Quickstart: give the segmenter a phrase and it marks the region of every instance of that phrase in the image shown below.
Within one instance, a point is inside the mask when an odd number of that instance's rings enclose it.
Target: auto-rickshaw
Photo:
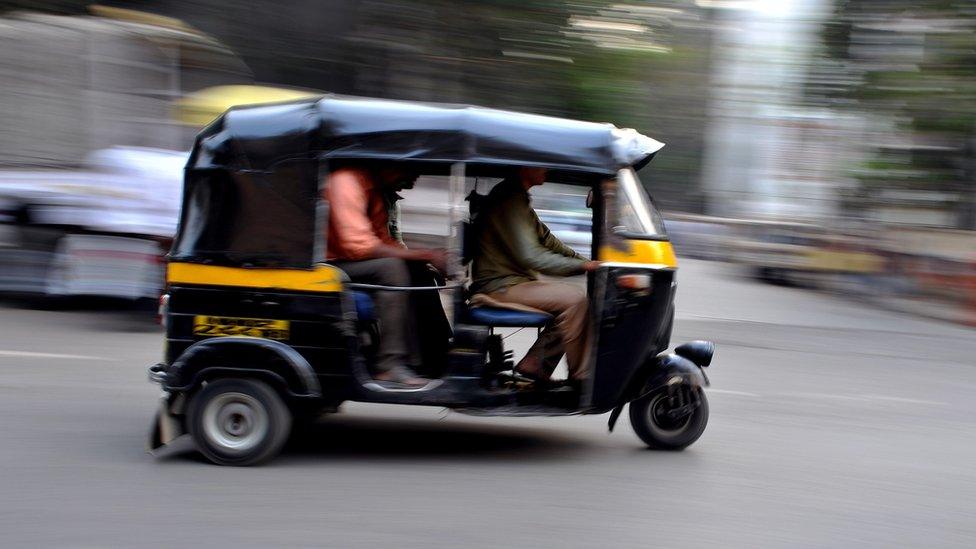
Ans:
[[[650,448],[682,449],[700,438],[708,418],[705,368],[712,360],[713,344],[702,341],[687,343],[668,352],[674,313],[676,258],[660,217],[635,174],[664,145],[634,131],[601,124],[475,107],[329,96],[277,104],[231,109],[200,132],[186,168],[183,204],[178,231],[167,261],[166,291],[159,302],[166,341],[164,361],[149,367],[150,380],[161,384],[164,393],[149,441],[152,451],[189,432],[201,453],[217,464],[250,465],[275,457],[289,436],[293,420],[314,419],[348,401],[437,406],[468,414],[507,416],[609,414],[611,431],[626,403],[635,432]],[[586,277],[591,321],[588,380],[579,387],[526,388],[511,382],[513,362],[499,331],[514,328],[542,328],[554,319],[545,313],[472,305],[467,294],[467,262],[476,251],[467,242],[470,194],[477,184],[521,165],[548,168],[549,180],[588,188],[592,213],[592,257],[605,263]],[[452,328],[436,383],[422,389],[392,390],[375,383],[369,375],[370,348],[382,335],[370,295],[376,291],[429,291],[433,288],[393,288],[354,284],[325,258],[329,207],[321,196],[331,167],[350,160],[408,162],[420,173],[449,179],[449,267],[444,284],[433,289],[444,293]]]

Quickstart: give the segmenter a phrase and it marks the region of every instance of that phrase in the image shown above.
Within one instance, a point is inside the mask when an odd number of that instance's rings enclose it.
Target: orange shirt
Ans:
[[[375,186],[369,171],[361,168],[342,168],[329,175],[322,195],[329,205],[329,215],[327,239],[327,259],[344,261],[371,259],[377,246],[384,244],[394,246],[403,246],[390,235],[388,213],[382,194]]]

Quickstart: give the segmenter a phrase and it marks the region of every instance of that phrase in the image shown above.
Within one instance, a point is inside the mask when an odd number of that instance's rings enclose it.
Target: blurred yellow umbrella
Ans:
[[[175,102],[175,118],[182,123],[195,126],[204,126],[233,106],[279,102],[319,96],[323,93],[307,90],[251,85],[225,85],[207,88],[190,94]]]

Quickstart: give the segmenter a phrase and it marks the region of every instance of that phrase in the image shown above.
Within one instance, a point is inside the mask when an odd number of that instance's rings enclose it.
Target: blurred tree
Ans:
[[[861,187],[851,204],[857,209],[869,209],[900,195],[917,208],[925,195],[930,209],[951,208],[957,226],[976,230],[976,79],[976,2],[936,0],[902,1],[843,0],[836,3],[832,22],[825,26],[824,37],[827,66],[836,76],[831,79],[818,79],[809,89],[812,96],[869,114],[875,127],[889,128],[887,134],[878,131],[872,159],[857,172]],[[911,191],[898,195],[893,190]]]

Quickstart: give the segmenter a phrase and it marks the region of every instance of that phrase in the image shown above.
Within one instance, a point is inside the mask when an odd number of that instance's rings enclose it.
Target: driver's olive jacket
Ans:
[[[536,280],[540,274],[555,276],[570,276],[583,273],[586,259],[560,241],[539,218],[531,206],[529,195],[518,179],[508,179],[495,186],[479,207],[474,223],[476,247],[474,251],[472,293],[490,293],[521,283]]]

